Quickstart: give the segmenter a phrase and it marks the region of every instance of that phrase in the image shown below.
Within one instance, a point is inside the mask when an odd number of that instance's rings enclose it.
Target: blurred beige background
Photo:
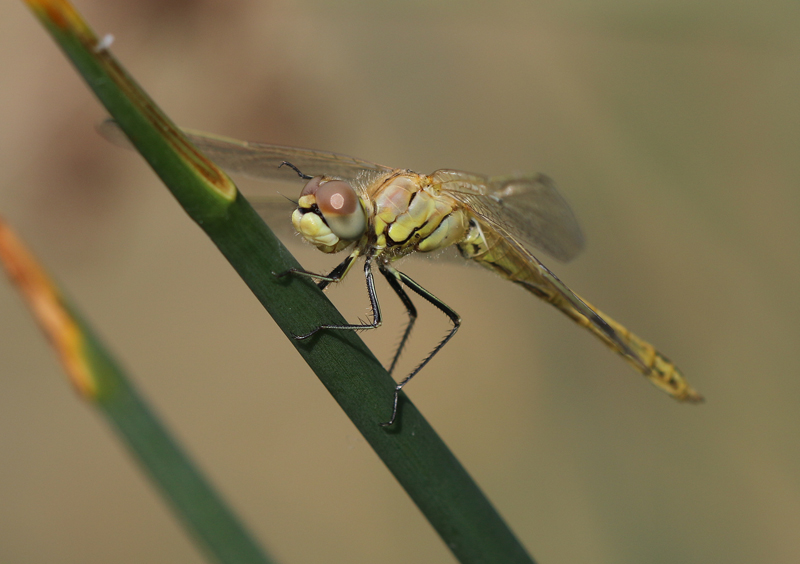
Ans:
[[[569,266],[546,261],[569,286],[671,356],[709,401],[701,407],[677,405],[560,313],[482,269],[409,261],[404,269],[457,310],[465,320],[461,332],[407,390],[540,563],[799,562],[800,558],[800,374],[798,370],[800,296],[800,145],[800,13],[796,2],[555,2],[297,2],[78,0],[77,5],[99,34],[114,33],[113,51],[170,115],[182,125],[247,139],[327,149],[425,172],[444,167],[496,174],[517,170],[548,172],[572,203],[589,239],[584,256]],[[449,552],[211,243],[190,222],[138,156],[107,145],[92,129],[105,112],[20,1],[0,3],[0,170],[0,211],[32,246],[129,369],[141,389],[280,563],[454,562]],[[0,561],[81,563],[198,562],[204,561],[100,418],[74,396],[52,354],[15,292],[0,280]],[[365,339],[387,361],[405,318],[388,288],[380,285],[387,325]],[[404,365],[408,369],[448,326],[443,316],[421,305],[422,321]],[[363,314],[368,302],[356,275],[330,295],[349,319]],[[326,270],[337,260],[302,246],[296,253],[307,269]]]

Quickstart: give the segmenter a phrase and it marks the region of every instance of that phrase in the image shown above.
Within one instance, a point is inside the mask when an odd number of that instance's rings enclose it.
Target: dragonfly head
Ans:
[[[340,251],[362,237],[366,230],[366,215],[360,200],[354,188],[347,181],[330,179],[318,176],[308,181],[301,193],[298,203],[298,208],[293,212],[292,221],[295,228],[304,238],[325,252],[331,253]]]

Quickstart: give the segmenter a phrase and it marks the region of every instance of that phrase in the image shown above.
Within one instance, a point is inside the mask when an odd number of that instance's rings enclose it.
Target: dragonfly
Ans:
[[[245,141],[184,129],[188,139],[210,159],[228,172],[261,179],[286,180],[287,166],[305,182],[290,220],[301,237],[325,253],[350,252],[328,275],[294,268],[277,276],[300,276],[314,279],[321,290],[344,279],[359,258],[364,260],[363,269],[372,314],[371,321],[355,324],[324,324],[294,338],[304,340],[320,331],[376,329],[383,323],[374,281],[374,267],[384,277],[407,311],[408,322],[387,372],[392,374],[418,316],[406,288],[445,314],[452,324],[446,335],[410,373],[396,383],[389,420],[381,425],[390,427],[397,419],[400,390],[453,338],[461,324],[461,317],[448,305],[394,266],[400,259],[413,254],[429,254],[453,246],[462,257],[483,266],[556,307],[622,357],[659,389],[681,402],[698,403],[704,400],[689,384],[678,368],[665,355],[574,293],[532,253],[540,251],[561,262],[569,262],[583,250],[584,238],[574,213],[548,177],[542,174],[516,174],[493,177],[444,168],[427,175],[391,167],[336,153]],[[98,126],[102,135],[120,145],[123,134],[111,119]]]

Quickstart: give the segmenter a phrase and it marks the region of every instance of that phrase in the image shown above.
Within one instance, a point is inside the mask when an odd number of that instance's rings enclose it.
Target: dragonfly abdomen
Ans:
[[[562,299],[548,300],[578,323],[588,329],[619,354],[657,387],[668,393],[678,401],[695,402],[703,402],[703,397],[693,389],[678,368],[664,355],[648,342],[640,338],[618,323],[583,300],[584,304],[594,311],[605,327],[599,326],[577,311]],[[608,328],[612,329],[610,334]]]
[[[595,309],[575,294],[525,249],[512,243],[492,230],[482,227],[480,222],[473,221],[469,235],[458,245],[462,255],[476,261],[507,279],[520,285],[538,297],[552,304],[577,323],[591,331],[610,348],[622,356],[656,386],[680,401],[699,402],[704,400],[689,384],[674,364],[651,345],[630,332],[624,327]]]

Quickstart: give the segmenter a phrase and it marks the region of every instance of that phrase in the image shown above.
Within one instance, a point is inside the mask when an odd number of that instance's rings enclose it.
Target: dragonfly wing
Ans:
[[[289,162],[305,174],[313,176],[324,175],[353,180],[367,177],[371,174],[384,173],[393,170],[376,163],[336,153],[243,141],[191,130],[183,130],[188,139],[206,156],[229,173],[246,175],[258,179],[265,179],[299,183],[304,183],[291,168],[279,166],[285,161]],[[291,229],[290,217],[297,204],[290,199],[279,195],[266,187],[252,186],[243,190],[257,212],[270,225],[288,225]],[[134,149],[125,134],[114,120],[108,119],[97,126],[98,132],[111,143],[129,149]],[[363,182],[358,182],[353,185],[359,191],[363,190]]]
[[[491,178],[454,170],[440,170],[431,175],[435,182],[493,228],[512,237],[526,247],[538,249],[559,260],[566,262],[576,257],[584,247],[584,237],[575,215],[550,178],[544,175],[513,175]]]
[[[279,169],[282,162],[288,161],[304,173],[311,176],[323,175],[354,179],[364,171],[387,172],[392,169],[372,162],[336,153],[237,140],[190,130],[183,130],[190,141],[212,160],[228,171],[258,178],[285,180],[287,172],[295,173],[285,167]]]
[[[238,140],[192,130],[183,130],[188,139],[212,161],[230,173],[247,175],[256,178],[288,181],[297,178],[296,173],[287,167],[279,168],[282,162],[288,161],[304,173],[312,176],[323,175],[354,179],[363,171],[386,172],[392,170],[387,167],[368,161],[336,153]],[[103,137],[115,144],[130,148],[130,144],[116,122],[112,120],[106,120],[98,126],[98,130]]]

